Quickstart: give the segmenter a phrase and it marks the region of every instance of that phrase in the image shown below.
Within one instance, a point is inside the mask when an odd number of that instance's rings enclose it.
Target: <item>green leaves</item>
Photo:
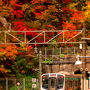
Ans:
[[[60,58],[64,58],[64,54],[60,54]]]

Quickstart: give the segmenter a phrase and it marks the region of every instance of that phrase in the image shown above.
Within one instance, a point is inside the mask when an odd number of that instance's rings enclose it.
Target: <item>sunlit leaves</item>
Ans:
[[[73,23],[63,22],[63,29],[66,30],[76,30],[76,27]]]
[[[1,6],[0,7],[0,16],[9,17],[11,15],[12,17],[13,13],[12,15],[12,10],[9,6],[8,8],[8,5],[4,5],[6,6],[3,5]]]
[[[79,11],[77,11],[73,13],[71,18],[72,22],[79,22],[84,23],[86,19],[85,14],[84,16],[83,12]]]
[[[0,66],[0,73],[4,73],[4,74],[8,72],[4,67],[5,66]]]
[[[90,21],[90,1],[88,1],[87,4],[85,14],[86,18],[87,17],[89,23]]]
[[[26,4],[22,5],[22,10],[25,11],[28,9],[30,9],[30,5],[29,4]]]
[[[78,5],[78,1],[77,3],[70,3],[68,7],[71,9],[76,10],[76,6]]]
[[[15,58],[18,53],[17,49],[18,49],[16,45],[8,45],[8,48],[7,45],[0,45],[0,55],[2,58],[6,57],[10,59],[15,59]]]

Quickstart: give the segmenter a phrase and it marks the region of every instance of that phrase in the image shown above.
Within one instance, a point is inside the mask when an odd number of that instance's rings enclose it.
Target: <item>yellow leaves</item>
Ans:
[[[90,1],[86,2],[87,5],[87,9],[90,10]]]
[[[54,6],[50,5],[49,4],[48,9],[44,10],[46,11],[41,12],[41,15],[37,15],[37,17],[35,18],[42,20],[48,21],[49,18],[56,19],[56,16],[53,14],[56,13],[58,11]]]
[[[58,10],[54,7],[56,6],[49,5],[48,8],[50,11],[51,12],[57,12]]]
[[[11,16],[11,14],[13,10],[14,9],[10,9],[12,8],[7,5],[2,5],[0,8],[0,15],[2,16],[9,17],[10,14]]]
[[[6,50],[5,50],[2,48],[0,48],[0,56],[5,55],[7,53]]]
[[[70,3],[69,6],[70,9],[76,10],[76,7],[75,6],[79,4],[77,3]]]
[[[88,10],[86,10],[85,13],[86,17],[90,17],[90,11]]]
[[[23,11],[27,10],[30,6],[28,4],[24,4],[23,6],[22,4],[22,9]]]
[[[55,30],[56,29],[55,26],[51,25],[45,25],[45,27],[44,25],[45,29],[50,30]]]
[[[18,49],[24,49],[22,50],[27,51],[27,45],[23,44],[20,44],[20,47],[22,47]]]
[[[49,12],[48,10],[44,10],[46,11],[42,12],[42,14],[37,16],[36,18],[41,19],[41,20],[44,19],[47,21],[48,20]]]
[[[87,2],[86,11],[84,12],[86,17],[87,17],[87,18],[90,23],[90,1]]]
[[[4,67],[4,65],[0,65],[0,72],[3,73],[7,73],[8,72]]]
[[[88,4],[86,6],[82,5],[81,9],[82,11],[81,12],[77,10],[77,9],[76,5],[77,7],[80,3],[78,0],[77,3],[73,3],[69,4],[69,8],[74,10],[74,13],[71,18],[72,21],[70,22],[75,22],[75,23],[79,22],[84,23],[87,19],[90,19],[89,16],[90,18],[90,1],[87,1],[84,3]],[[89,21],[90,20],[88,20],[88,21]]]
[[[34,27],[33,25],[33,27],[38,28],[40,25],[39,20],[37,20],[33,22]]]

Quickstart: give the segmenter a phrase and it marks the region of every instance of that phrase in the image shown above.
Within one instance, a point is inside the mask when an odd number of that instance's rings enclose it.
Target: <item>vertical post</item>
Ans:
[[[6,90],[8,90],[8,78],[6,78]]]
[[[86,90],[86,82],[85,84],[86,80],[86,70],[85,72],[86,64],[86,58],[82,58],[82,66],[83,70],[82,75],[82,90]],[[82,48],[82,56],[86,56],[86,41],[87,40],[83,39]],[[83,25],[83,38],[85,38],[85,25]]]
[[[25,90],[25,77],[23,80],[23,90]]]
[[[40,76],[40,90],[41,88],[42,76],[41,78],[42,74],[42,51],[40,49],[39,54],[39,64]]]
[[[14,79],[15,81],[15,90],[16,90],[16,79]]]
[[[75,54],[76,49],[75,51],[76,48],[74,46],[74,56],[76,53]]]
[[[11,31],[11,23],[8,23],[8,31]]]
[[[32,78],[31,81],[31,90],[33,90],[32,85]]]
[[[7,35],[6,34],[7,34],[5,30],[5,42],[4,40],[5,44],[6,44],[7,39]]]
[[[45,60],[46,62],[47,55],[46,46],[45,49]]]
[[[26,32],[23,33],[25,33],[24,38],[25,38],[24,42],[27,43],[26,40],[27,36],[26,38]]]

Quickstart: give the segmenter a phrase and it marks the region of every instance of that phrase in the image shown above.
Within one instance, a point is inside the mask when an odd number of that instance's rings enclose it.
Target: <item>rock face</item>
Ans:
[[[0,17],[0,23],[4,26],[2,27],[8,28],[8,22],[7,22],[6,18],[5,18],[1,16]]]
[[[47,61],[49,56],[49,58],[52,57],[52,63],[50,64],[46,64],[44,65],[43,63],[42,67],[44,68],[41,70],[45,72],[43,73],[56,73],[61,71],[68,72],[71,74],[75,73],[80,74],[81,73],[80,69],[82,68],[82,65],[75,65],[75,63],[77,60],[76,56],[78,55],[82,56],[82,51],[79,47],[69,48],[65,48],[59,47],[61,48],[57,48],[49,49],[47,47],[47,51],[45,48],[46,51],[44,52],[46,53],[44,57],[46,57],[45,61],[47,58]],[[86,58],[86,70],[87,68],[89,73],[90,71],[90,57],[88,58]],[[87,47],[86,54],[86,56],[90,56],[90,47]],[[82,58],[78,58],[80,59],[81,62],[82,60]]]
[[[71,73],[75,73],[73,72],[77,70],[80,69],[80,66],[76,66],[71,64],[64,64],[60,65],[61,64],[57,65],[46,65],[45,68],[46,73],[56,73],[61,71],[65,71]]]
[[[54,59],[55,62],[52,63],[52,64],[47,64],[43,66],[44,67],[45,73],[57,73],[61,71],[64,71],[64,72],[69,72],[70,74],[74,73],[76,71],[80,70],[81,65],[75,65],[75,57],[68,57],[66,58],[67,57],[63,58],[63,61],[64,63],[60,62],[60,60],[58,61],[58,60]],[[71,62],[67,62],[67,61],[71,61]],[[57,62],[56,64],[55,62]],[[73,62],[71,63],[71,62]]]

